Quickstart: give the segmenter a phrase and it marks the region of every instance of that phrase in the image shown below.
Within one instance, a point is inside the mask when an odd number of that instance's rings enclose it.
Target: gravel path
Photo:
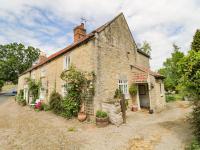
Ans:
[[[43,149],[69,149],[104,150],[102,149],[111,150],[125,150],[123,149],[134,150],[136,149],[141,150],[161,150],[175,150],[184,149],[185,145],[192,139],[189,123],[188,125],[186,117],[191,110],[187,102],[177,102],[168,104],[166,110],[160,113],[151,115],[146,112],[127,112],[127,124],[123,124],[122,126],[118,127],[111,125],[105,128],[98,128],[92,123],[79,123],[76,119],[68,120],[61,117],[57,116],[51,112],[35,112],[32,108],[19,106],[12,98],[0,104],[0,150],[9,149],[27,149],[32,150]]]

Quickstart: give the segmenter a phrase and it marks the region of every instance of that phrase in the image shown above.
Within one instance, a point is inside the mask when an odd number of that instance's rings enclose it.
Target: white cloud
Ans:
[[[66,46],[70,42],[69,38],[72,38],[72,25],[80,24],[80,18],[85,17],[88,21],[87,26],[90,30],[94,29],[107,21],[122,11],[125,15],[128,21],[128,23],[136,41],[136,42],[149,41],[153,49],[152,56],[151,65],[153,69],[157,69],[162,66],[163,61],[168,57],[172,51],[172,43],[177,43],[185,53],[190,47],[190,45],[193,35],[200,24],[200,4],[198,0],[122,0],[103,0],[99,1],[89,0],[78,0],[74,1],[68,0],[55,0],[57,1],[42,0],[38,1],[34,0],[14,0],[10,1],[6,0],[0,0],[1,5],[0,6],[0,19],[7,20],[8,26],[5,25],[3,31],[0,30],[0,43],[18,41],[32,45],[46,50],[49,54]],[[52,41],[44,41],[44,38],[48,38],[48,35]],[[19,24],[26,26],[26,28],[20,26]],[[46,22],[50,22],[50,24],[45,24]],[[45,15],[41,14],[45,11]],[[15,27],[17,23],[19,27]]]

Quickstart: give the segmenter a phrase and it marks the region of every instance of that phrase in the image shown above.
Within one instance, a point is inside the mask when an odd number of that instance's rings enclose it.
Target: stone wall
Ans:
[[[45,101],[48,102],[49,97],[52,92],[54,89],[62,95],[63,93],[63,89],[64,81],[61,80],[60,75],[64,69],[64,60],[66,55],[69,55],[71,59],[71,63],[79,69],[79,70],[84,71],[90,72],[94,70],[94,57],[93,55],[94,43],[93,41],[89,41],[89,42],[85,44],[78,47],[71,51],[66,53],[67,54],[62,55],[51,61],[19,77],[19,79],[18,90],[23,89],[25,84],[24,79],[30,75],[30,77],[35,79],[38,80],[42,79],[45,87],[47,88],[46,91],[46,97]],[[41,70],[43,67],[46,71],[45,70],[45,74],[42,78],[41,74]]]
[[[97,35],[96,34],[96,38],[97,38],[95,43],[96,47],[96,58],[97,58],[95,63],[96,67],[95,71],[97,75],[95,102],[96,108],[101,107],[100,103],[103,102],[108,102],[112,100],[116,89],[118,88],[118,83],[119,79],[124,79],[128,80],[128,83],[131,79],[131,72],[130,65],[135,63],[136,61],[136,46],[134,42],[130,31],[125,19],[123,15],[122,15],[117,18],[102,31]]]
[[[137,55],[137,64],[140,66],[147,67],[145,68],[150,68],[149,58],[138,52]]]
[[[165,107],[165,103],[166,105],[165,99],[164,86],[163,81],[159,79],[155,79],[155,77],[151,76],[150,77],[150,83],[151,83],[153,87],[150,87],[150,105],[151,109],[152,109],[157,112],[158,112],[164,109]],[[160,93],[160,84],[161,82],[161,86],[163,93]]]

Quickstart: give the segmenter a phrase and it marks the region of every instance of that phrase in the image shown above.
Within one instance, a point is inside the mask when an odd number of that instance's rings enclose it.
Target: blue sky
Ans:
[[[103,0],[99,1],[95,0],[55,0],[0,0],[0,44],[4,44],[12,42],[20,42],[26,45],[30,45],[38,48],[45,52],[49,55],[69,45],[73,40],[73,28],[81,22],[81,18],[83,17],[87,19],[86,27],[88,32],[103,24],[121,12],[123,12],[127,20],[133,35],[135,39],[136,43],[141,43],[146,40],[152,45],[152,54],[151,67],[155,70],[162,66],[163,61],[168,57],[172,51],[172,44],[175,43],[180,46],[182,51],[185,52],[190,49],[190,44],[196,29],[200,27],[200,2],[197,0]]]

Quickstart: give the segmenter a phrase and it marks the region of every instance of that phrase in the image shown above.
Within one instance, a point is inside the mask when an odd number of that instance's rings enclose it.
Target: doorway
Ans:
[[[140,107],[143,108],[149,109],[150,107],[150,102],[149,95],[148,84],[146,83],[141,83],[143,84],[138,84],[139,96]]]

